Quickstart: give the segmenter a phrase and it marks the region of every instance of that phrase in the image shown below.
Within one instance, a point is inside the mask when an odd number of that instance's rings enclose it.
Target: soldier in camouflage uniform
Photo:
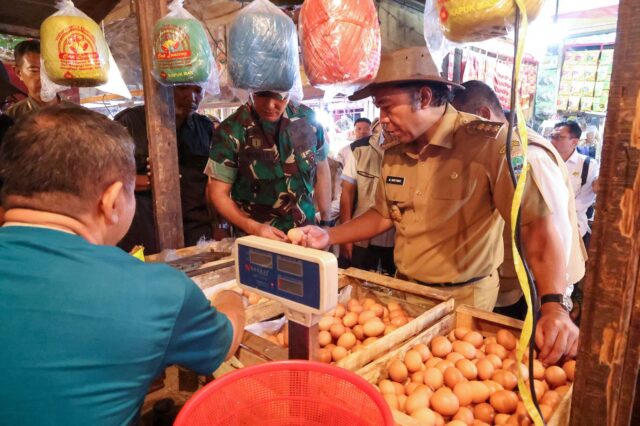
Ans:
[[[273,92],[258,92],[252,96],[252,101],[242,106],[222,123],[214,134],[210,156],[205,172],[210,177],[208,191],[209,198],[219,212],[238,228],[240,233],[252,234],[282,240],[286,239],[285,233],[291,228],[315,223],[314,190],[322,217],[328,216],[328,201],[330,197],[329,168],[326,160],[328,148],[324,141],[323,128],[316,123],[313,111],[304,105],[293,106],[286,97]]]

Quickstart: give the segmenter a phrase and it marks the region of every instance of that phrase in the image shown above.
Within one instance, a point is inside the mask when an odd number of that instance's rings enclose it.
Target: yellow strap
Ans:
[[[514,195],[511,212],[511,226],[512,246],[515,270],[527,304],[527,312],[517,348],[517,362],[521,363],[533,331],[533,317],[532,302],[529,291],[527,275],[515,243],[516,222],[521,203],[528,171],[527,154],[527,146],[528,138],[524,115],[519,101],[520,67],[523,55],[525,39],[527,32],[528,22],[524,0],[515,0],[521,16],[519,40],[514,60],[515,72],[515,81],[512,90],[516,90],[516,98],[517,126],[523,153],[523,163],[522,172],[518,179]],[[518,368],[518,388],[525,407],[536,426],[544,426],[544,422],[536,408],[529,388],[525,383]]]
[[[144,249],[144,247],[142,246],[136,246],[131,250],[130,254],[134,257],[142,261],[143,262],[145,262]]]

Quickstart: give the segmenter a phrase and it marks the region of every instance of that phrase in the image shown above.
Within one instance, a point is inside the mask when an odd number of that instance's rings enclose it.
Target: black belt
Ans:
[[[415,282],[423,285],[435,287],[451,287],[462,286],[474,283],[482,280],[488,277],[488,276],[479,277],[475,277],[463,282],[459,282],[455,283],[451,282],[447,283],[430,283],[410,278],[404,274],[400,273],[401,272],[396,271],[396,278],[407,281]]]

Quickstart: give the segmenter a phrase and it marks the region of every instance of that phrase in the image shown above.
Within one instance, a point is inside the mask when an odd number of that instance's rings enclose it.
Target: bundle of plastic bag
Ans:
[[[111,23],[104,26],[105,37],[108,43],[113,56],[122,74],[124,80],[128,87],[138,89],[142,89],[142,68],[141,63],[137,21],[134,15]]]
[[[101,29],[91,18],[75,7],[71,0],[61,0],[56,3],[57,12],[45,19],[40,28],[41,44],[41,98],[45,101],[53,100],[59,92],[63,92],[70,87],[95,87],[102,92],[111,93],[130,99],[131,95],[123,80],[118,67],[110,51]]]
[[[274,91],[283,92],[290,91],[296,83],[300,85],[298,47],[297,37],[295,25],[291,19],[276,6],[266,0],[255,0],[250,4],[241,10],[231,25],[229,36],[229,71],[233,85],[237,88],[255,91]]]
[[[350,94],[372,81],[376,76],[380,61],[380,49],[381,43],[378,17],[374,2],[370,0],[345,0],[338,2],[331,0],[306,0],[301,8],[299,25],[304,67],[311,84],[324,89],[330,88],[346,94]]]
[[[183,7],[184,0],[174,0],[168,7],[170,11],[155,24],[153,40],[153,76],[160,83],[166,85],[177,85],[198,84],[210,93],[219,93],[219,78],[217,68],[214,61],[207,35],[201,23]]]
[[[427,14],[438,17],[439,25],[444,35],[448,40],[459,43],[486,40],[491,38],[505,35],[514,24],[516,5],[513,0],[489,0],[485,1],[471,0],[449,0],[444,2],[439,0],[427,0],[425,7],[425,25],[432,25],[432,22],[427,23]],[[545,0],[525,0],[528,19],[532,21],[538,14]]]
[[[73,2],[67,0],[56,3],[58,11],[43,21],[40,28],[41,44],[41,55],[47,76],[54,83],[59,85],[81,87],[92,87],[107,83],[109,71],[109,49],[100,27],[90,18],[74,6]]]

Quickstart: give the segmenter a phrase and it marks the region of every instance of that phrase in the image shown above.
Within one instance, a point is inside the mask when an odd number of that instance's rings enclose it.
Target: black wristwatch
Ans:
[[[335,224],[335,220],[321,220],[318,222],[320,227],[333,227]]]
[[[558,303],[564,309],[568,312],[571,312],[573,307],[573,303],[570,297],[565,294],[548,294],[541,297],[541,305],[547,303]]]

